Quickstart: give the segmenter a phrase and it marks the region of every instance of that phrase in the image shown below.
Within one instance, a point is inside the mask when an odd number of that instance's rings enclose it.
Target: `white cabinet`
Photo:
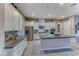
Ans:
[[[13,30],[23,30],[24,21],[23,23],[24,20],[24,17],[14,8],[13,9]]]
[[[34,34],[34,39],[40,39],[40,38],[39,34]]]
[[[24,19],[22,15],[20,15],[19,25],[19,29],[22,30],[24,30]]]
[[[24,19],[22,15],[16,10],[18,9],[16,9],[10,4],[5,4],[5,21],[4,19],[5,25],[4,24],[5,28],[5,32],[6,31],[19,30],[23,30],[23,26],[24,24],[23,23]]]
[[[0,55],[6,54],[4,52],[3,54],[5,43],[5,36],[4,32],[7,31],[19,30],[20,26],[20,21],[21,23],[20,18],[22,15],[14,8],[11,4],[7,3],[4,4],[3,2],[1,5],[0,3]],[[7,48],[7,50],[12,52],[7,52],[5,49],[6,53],[17,53],[15,52],[14,51],[15,48],[9,50]],[[25,43],[23,43],[22,46],[23,48],[25,45]],[[19,16],[20,14],[21,16]],[[22,20],[24,20],[23,18]],[[23,49],[22,47],[21,49]],[[22,30],[22,27],[21,28]],[[23,46],[23,44],[24,44],[24,45]],[[20,47],[19,46],[19,48],[20,48]],[[17,49],[18,49],[18,48],[17,47]],[[21,53],[21,52],[20,51],[20,53]]]
[[[19,21],[20,21],[19,17],[19,13],[14,7],[13,9],[13,30],[19,30]]]
[[[22,56],[22,54],[23,54],[26,47],[26,39],[23,40],[17,45],[13,48],[5,49],[4,51],[4,55],[7,56]]]
[[[12,6],[8,4],[5,4],[5,18],[4,22],[5,26],[4,24],[5,30],[6,31],[11,31],[12,30],[12,26],[13,22],[12,23],[13,18],[12,11]]]
[[[23,53],[25,48],[24,41],[24,40],[16,46],[13,51],[15,52],[13,54],[16,56],[21,56]]]
[[[4,55],[3,54],[3,49],[4,48],[0,47],[0,56]]]

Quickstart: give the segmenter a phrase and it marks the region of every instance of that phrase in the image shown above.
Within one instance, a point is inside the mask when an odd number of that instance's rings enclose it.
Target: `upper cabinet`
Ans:
[[[18,11],[14,8],[13,9],[13,30],[19,30],[19,20],[20,22],[19,15],[20,15]]]
[[[6,31],[11,31],[12,30],[13,20],[13,14],[12,10],[13,10],[11,5],[7,4],[5,4],[5,18],[4,22],[5,26],[4,24],[5,30]]]
[[[5,4],[5,31],[11,31],[15,30],[13,31],[19,30],[17,31],[22,30],[23,30],[24,21],[23,23],[24,20],[24,17],[18,12],[16,8],[15,8],[10,4]]]
[[[24,18],[21,14],[20,16],[19,26],[19,30],[24,30]]]

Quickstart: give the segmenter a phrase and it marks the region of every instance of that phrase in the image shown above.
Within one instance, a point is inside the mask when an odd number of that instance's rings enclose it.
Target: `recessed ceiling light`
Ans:
[[[60,16],[63,18],[65,16]]]
[[[52,14],[48,14],[48,17],[52,16],[50,15]]]
[[[60,3],[60,5],[63,5],[63,3]]]
[[[35,13],[32,13],[32,16],[35,16]]]

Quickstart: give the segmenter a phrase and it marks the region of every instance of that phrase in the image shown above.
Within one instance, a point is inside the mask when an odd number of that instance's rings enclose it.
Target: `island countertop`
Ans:
[[[19,44],[22,40],[23,40],[25,39],[20,37],[19,39],[14,40],[12,39],[5,42],[5,46],[4,49],[13,48]]]
[[[55,36],[53,35],[49,36],[51,35],[46,36],[48,35],[43,36],[43,35],[39,37],[42,39],[57,39],[68,38],[75,38],[76,36],[65,35]]]

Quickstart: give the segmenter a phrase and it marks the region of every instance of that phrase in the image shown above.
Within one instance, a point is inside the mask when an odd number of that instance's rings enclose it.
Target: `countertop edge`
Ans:
[[[58,39],[69,38],[76,38],[76,36],[70,36],[68,37],[52,37],[46,38],[48,37],[43,38],[45,37],[39,37],[43,40],[44,39]]]

